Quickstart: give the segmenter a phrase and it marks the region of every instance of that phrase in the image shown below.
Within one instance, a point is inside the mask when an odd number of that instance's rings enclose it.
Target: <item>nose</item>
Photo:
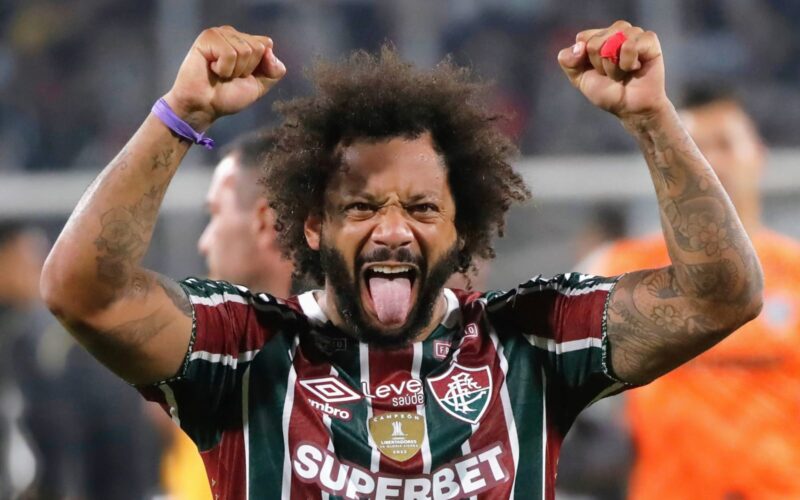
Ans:
[[[373,230],[371,235],[371,239],[376,245],[385,246],[394,249],[408,246],[413,242],[414,236],[409,225],[402,213],[403,209],[395,206],[391,206],[383,209],[379,215],[379,221]]]

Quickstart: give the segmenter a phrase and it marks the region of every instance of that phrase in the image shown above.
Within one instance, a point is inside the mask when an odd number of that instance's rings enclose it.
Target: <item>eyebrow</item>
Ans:
[[[415,202],[427,199],[432,199],[439,200],[440,198],[439,194],[432,191],[427,191],[417,194],[411,196],[409,200],[411,202]]]
[[[414,202],[419,201],[425,199],[439,199],[440,195],[433,191],[426,191],[419,193],[415,194],[409,197],[408,202]],[[370,193],[362,191],[357,191],[359,192],[347,193],[346,192],[346,196],[354,198],[362,198],[368,201],[377,203],[379,202],[378,197]]]

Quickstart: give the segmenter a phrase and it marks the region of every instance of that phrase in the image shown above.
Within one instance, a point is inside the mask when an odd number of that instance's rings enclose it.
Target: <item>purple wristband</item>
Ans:
[[[152,113],[156,116],[171,130],[179,136],[193,143],[202,145],[207,149],[212,150],[215,145],[214,140],[202,133],[197,132],[187,123],[177,116],[164,99],[160,98],[152,107]]]

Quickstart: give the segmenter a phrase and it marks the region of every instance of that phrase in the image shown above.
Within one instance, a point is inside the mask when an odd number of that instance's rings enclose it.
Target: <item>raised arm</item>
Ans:
[[[639,271],[622,276],[610,297],[607,328],[611,352],[611,368],[618,377],[630,383],[646,383],[694,357],[758,315],[762,302],[762,273],[758,259],[729,199],[714,173],[685,130],[664,91],[664,68],[660,45],[655,34],[620,21],[606,29],[580,32],[575,45],[559,52],[559,62],[572,83],[595,105],[616,115],[641,147],[655,187],[664,234],[672,264],[661,269]],[[608,38],[621,30],[627,38],[621,48],[618,65],[600,55],[600,49]]]
[[[148,247],[162,199],[173,176],[190,145],[171,131],[158,117],[150,114],[122,151],[98,176],[83,195],[47,258],[41,280],[42,295],[52,312],[94,356],[130,383],[147,383],[173,376],[178,370],[188,347],[192,326],[191,306],[179,285],[166,277],[140,267]],[[272,42],[268,37],[246,35],[228,27],[206,29],[195,41],[180,68],[174,85],[164,98],[175,113],[198,131],[206,130],[217,117],[239,111],[258,99],[284,75],[285,67],[272,53]]]

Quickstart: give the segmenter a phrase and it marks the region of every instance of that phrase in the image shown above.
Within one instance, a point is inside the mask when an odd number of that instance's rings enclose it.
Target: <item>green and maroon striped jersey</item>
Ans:
[[[557,458],[562,440],[577,414],[595,400],[625,388],[607,371],[605,328],[607,301],[615,280],[568,273],[551,279],[537,277],[508,292],[473,293],[444,289],[449,309],[441,323],[426,340],[395,350],[377,349],[346,336],[329,322],[311,292],[284,301],[223,282],[189,279],[182,282],[194,308],[194,334],[184,364],[177,377],[141,390],[148,399],[159,402],[200,448],[214,495],[229,500],[253,499],[366,498],[384,499],[519,498],[553,498]]]

